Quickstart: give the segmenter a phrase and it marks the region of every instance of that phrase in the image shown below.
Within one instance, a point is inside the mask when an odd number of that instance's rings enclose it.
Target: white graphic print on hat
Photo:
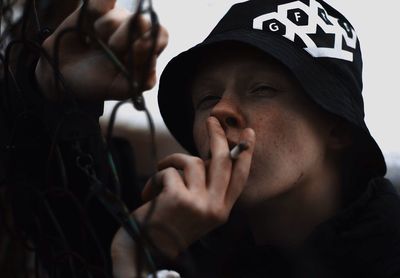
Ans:
[[[273,12],[256,17],[253,21],[253,29],[264,30],[267,28],[271,31],[279,34],[294,42],[296,35],[303,41],[305,50],[314,57],[325,57],[341,59],[353,62],[353,53],[350,49],[356,49],[357,36],[353,28],[347,23],[329,15],[320,3],[314,0],[310,0],[310,5],[308,6],[304,3],[300,1],[296,1],[284,4],[278,6],[278,12]],[[321,45],[321,41],[316,36],[318,28],[332,38],[332,46]],[[343,38],[348,49],[343,49]]]

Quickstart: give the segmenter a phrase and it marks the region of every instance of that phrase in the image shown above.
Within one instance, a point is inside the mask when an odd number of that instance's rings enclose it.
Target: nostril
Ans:
[[[237,126],[238,124],[237,118],[236,120],[234,117],[228,117],[225,119],[225,123],[229,126]]]

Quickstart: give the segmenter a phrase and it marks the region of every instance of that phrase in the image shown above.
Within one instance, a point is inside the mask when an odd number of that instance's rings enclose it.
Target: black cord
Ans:
[[[103,271],[87,264],[86,259],[73,252],[70,247],[60,221],[48,201],[54,198],[54,194],[60,194],[66,197],[79,211],[83,225],[93,239],[105,266],[106,257],[84,208],[69,187],[70,180],[63,153],[59,145],[66,118],[70,115],[80,113],[79,105],[74,93],[60,72],[60,52],[63,40],[67,34],[73,33],[95,44],[128,81],[132,104],[137,109],[145,112],[149,125],[150,135],[151,155],[154,168],[157,157],[155,138],[155,127],[150,113],[147,109],[142,95],[153,52],[156,46],[159,28],[158,19],[150,1],[144,10],[144,0],[139,1],[134,14],[131,19],[129,44],[133,43],[138,37],[133,36],[137,21],[142,13],[150,13],[152,45],[149,49],[145,64],[142,69],[142,77],[138,79],[138,74],[133,71],[133,53],[130,52],[130,57],[127,68],[117,57],[96,35],[91,29],[86,30],[84,24],[87,17],[88,0],[83,1],[76,26],[62,30],[56,35],[52,56],[43,49],[39,43],[29,38],[29,28],[30,20],[34,15],[34,22],[38,30],[42,30],[42,25],[37,8],[38,1],[32,0],[26,0],[23,6],[23,16],[15,22],[11,21],[12,7],[17,1],[1,2],[2,16],[7,25],[0,37],[0,44],[7,44],[4,55],[0,53],[0,59],[3,65],[4,85],[5,89],[3,93],[4,110],[10,119],[9,129],[11,133],[8,139],[9,146],[13,146],[16,139],[16,132],[24,121],[24,116],[36,117],[35,112],[28,109],[29,104],[24,89],[20,87],[10,66],[13,62],[11,58],[14,47],[18,46],[36,53],[49,65],[53,72],[53,77],[57,92],[64,92],[69,109],[58,122],[54,132],[50,139],[50,146],[48,156],[47,168],[55,157],[61,179],[61,186],[46,183],[45,190],[37,188],[31,198],[36,198],[45,209],[47,215],[55,229],[58,237],[61,241],[64,252],[60,255],[55,246],[51,248],[54,256],[54,267],[49,273],[55,277],[62,276],[58,269],[59,261],[67,260],[73,277],[78,276],[77,264],[82,265],[86,271],[87,277]],[[107,130],[106,139],[106,146],[107,162],[111,171],[116,194],[112,193],[96,176],[96,182],[89,185],[93,194],[111,214],[117,222],[125,228],[131,236],[144,251],[145,256],[143,261],[149,266],[151,272],[155,273],[156,269],[151,255],[146,246],[152,242],[145,243],[143,233],[146,229],[147,221],[151,218],[152,210],[147,214],[143,227],[139,227],[135,220],[129,216],[129,212],[119,197],[121,187],[113,158],[110,149],[110,145],[117,111],[125,101],[119,103],[114,107]],[[40,249],[35,245],[33,249],[38,255],[35,259],[35,275],[39,277],[40,265],[39,259]],[[23,109],[14,116],[9,108],[11,104]],[[19,37],[9,38],[10,34],[17,30],[17,26],[21,27]],[[43,230],[38,219],[35,230],[39,231]],[[42,243],[46,240],[38,238],[37,242]],[[40,6],[49,7],[48,3]],[[43,238],[45,233],[39,233]],[[83,119],[90,119],[85,115]]]

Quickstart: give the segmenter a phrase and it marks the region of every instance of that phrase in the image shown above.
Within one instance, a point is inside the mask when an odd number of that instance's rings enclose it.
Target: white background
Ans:
[[[400,117],[400,100],[399,96],[400,72],[399,67],[400,63],[399,26],[400,0],[392,0],[368,1],[362,0],[328,0],[326,1],[343,13],[354,26],[361,42],[364,61],[364,96],[366,116],[366,120],[371,132],[387,157],[391,159],[395,157],[400,158],[400,133],[398,121]],[[161,24],[168,29],[170,36],[169,45],[158,61],[157,71],[159,76],[168,61],[176,55],[204,39],[218,21],[233,3],[244,1],[224,0],[153,0],[154,7],[160,19]],[[130,105],[125,105],[118,116],[119,124],[140,128],[147,128],[145,117],[138,112],[134,112]],[[153,114],[159,131],[164,131],[165,127],[159,114],[156,101],[157,87],[145,94],[148,106]],[[132,0],[119,0],[120,5],[132,6]],[[111,105],[109,103],[105,110],[105,116],[109,113]]]

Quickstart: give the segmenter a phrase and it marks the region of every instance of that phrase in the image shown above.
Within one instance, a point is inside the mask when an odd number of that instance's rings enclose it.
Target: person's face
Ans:
[[[253,207],[265,201],[278,196],[298,187],[317,177],[322,170],[329,162],[326,160],[330,129],[327,113],[323,112],[312,102],[305,95],[296,79],[292,75],[283,65],[255,49],[234,44],[232,48],[226,47],[221,50],[215,49],[209,53],[200,65],[191,87],[192,99],[195,110],[193,133],[196,146],[201,157],[206,160],[209,153],[209,146],[206,119],[210,116],[217,117],[225,131],[228,142],[231,148],[238,143],[240,132],[247,127],[254,129],[256,136],[256,144],[250,174],[245,188],[239,200],[239,204],[249,207]]]

